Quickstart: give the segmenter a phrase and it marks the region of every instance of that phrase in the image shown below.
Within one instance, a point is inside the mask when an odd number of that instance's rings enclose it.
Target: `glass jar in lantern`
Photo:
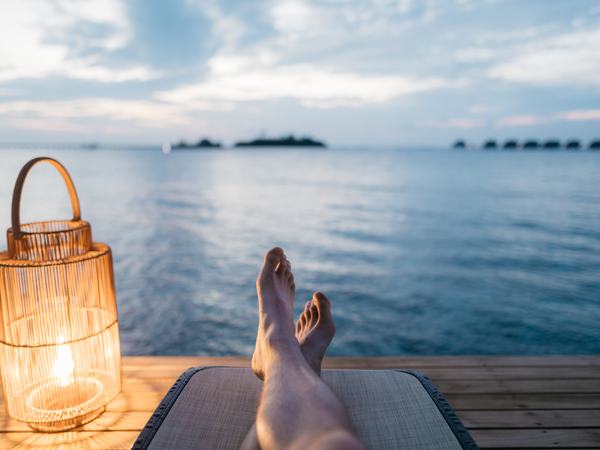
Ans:
[[[121,391],[120,351],[115,291],[111,250],[106,244],[93,242],[90,224],[80,218],[79,200],[71,178],[66,169],[56,160],[44,157],[31,160],[22,168],[15,185],[12,202],[12,227],[7,231],[8,251],[0,252],[0,360],[4,401],[10,416],[27,423],[33,428],[44,431],[58,431],[72,428],[92,420],[104,410],[105,405]],[[73,220],[59,220],[20,224],[20,203],[23,184],[30,169],[39,162],[51,163],[62,176],[69,191],[73,212]]]

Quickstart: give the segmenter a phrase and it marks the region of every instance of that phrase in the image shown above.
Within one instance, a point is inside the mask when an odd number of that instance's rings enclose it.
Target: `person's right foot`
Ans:
[[[295,286],[290,264],[281,248],[275,247],[266,253],[263,265],[256,282],[258,300],[259,322],[255,349],[252,359],[252,369],[259,379],[263,379],[268,366],[283,357],[301,357],[298,341],[294,338],[293,307],[295,292]]]
[[[328,298],[323,294],[316,291],[313,295],[313,299],[308,301],[296,324],[296,337],[300,345],[301,351],[305,359],[314,371],[320,376],[321,364],[328,347],[334,336],[335,332],[335,326],[331,312],[331,304]]]

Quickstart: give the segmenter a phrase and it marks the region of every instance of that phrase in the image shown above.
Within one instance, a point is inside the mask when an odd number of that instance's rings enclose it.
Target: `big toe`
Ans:
[[[329,299],[323,293],[319,292],[315,292],[313,295],[313,302],[316,306],[319,316],[325,320],[331,320],[332,316],[331,315],[331,303]]]
[[[266,253],[264,260],[264,268],[270,270],[274,271],[277,267],[279,263],[283,260],[284,256],[284,252],[282,248],[278,247],[274,247]]]

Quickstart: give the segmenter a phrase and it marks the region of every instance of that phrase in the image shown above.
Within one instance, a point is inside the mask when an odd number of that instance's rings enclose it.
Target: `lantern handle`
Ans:
[[[23,186],[26,178],[31,168],[35,165],[41,162],[47,162],[54,166],[61,175],[69,192],[73,214],[73,221],[77,221],[81,220],[80,206],[78,196],[73,182],[67,170],[61,163],[54,159],[49,157],[39,157],[31,160],[24,165],[17,178],[13,192],[11,217],[12,215],[12,230],[14,239],[17,240],[21,238],[20,205]]]

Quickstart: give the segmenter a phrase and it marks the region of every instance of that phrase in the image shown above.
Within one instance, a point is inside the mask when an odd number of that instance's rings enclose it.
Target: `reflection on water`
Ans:
[[[111,244],[114,253],[123,351],[127,354],[250,354],[256,327],[254,280],[264,251],[276,244],[284,247],[291,258],[298,288],[297,310],[316,288],[332,297],[338,332],[330,353],[339,355],[416,354],[599,353],[600,345],[600,153],[490,153],[435,151],[312,151],[234,150],[162,154],[158,151],[49,151],[1,150],[0,155],[0,227],[8,228],[10,196],[17,171],[31,156],[48,153],[62,161],[71,172],[81,197],[83,217],[92,223],[95,239]],[[68,215],[68,201],[58,176],[49,168],[35,168],[25,188],[23,215],[28,221]]]

